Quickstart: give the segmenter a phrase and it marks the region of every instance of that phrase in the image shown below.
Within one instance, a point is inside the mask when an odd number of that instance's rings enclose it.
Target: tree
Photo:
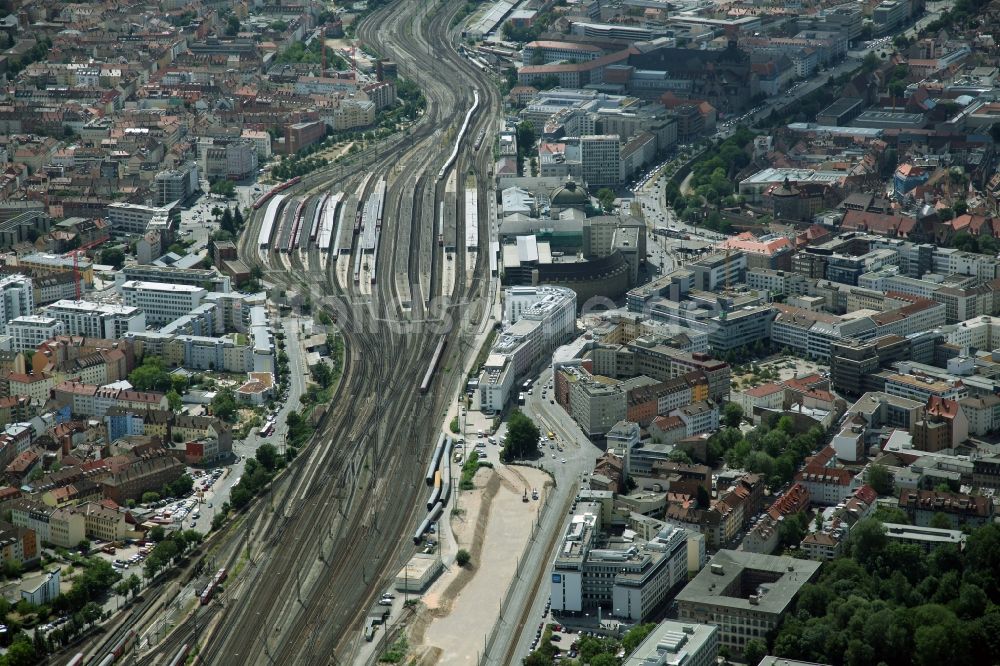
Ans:
[[[256,459],[267,471],[272,472],[279,467],[280,457],[277,448],[272,444],[266,443],[259,446],[255,454]]]
[[[313,379],[323,388],[329,387],[333,380],[333,372],[329,365],[321,361],[310,369]]]
[[[230,15],[227,20],[227,25],[225,29],[225,34],[228,36],[234,36],[239,33],[240,29],[240,22],[238,18],[234,15]]]
[[[879,522],[868,517],[858,522],[851,531],[848,541],[848,548],[852,556],[863,565],[871,564],[884,550],[887,542],[884,526]]]
[[[743,652],[743,659],[747,664],[754,665],[759,663],[768,653],[766,643],[757,637],[748,641],[744,647]]]
[[[183,406],[182,399],[176,390],[172,389],[166,393],[166,398],[168,402],[169,409],[176,412],[181,410]]]
[[[941,512],[935,512],[929,522],[929,527],[939,529],[954,529],[948,516]]]
[[[668,460],[671,462],[691,465],[693,462],[688,453],[682,449],[674,448],[668,455]]]
[[[502,456],[505,461],[537,455],[540,436],[540,431],[533,421],[519,410],[514,409],[508,421],[508,426],[504,441]]]
[[[884,465],[878,464],[873,464],[868,471],[868,482],[879,495],[894,495],[894,485],[892,475],[888,468]]]
[[[81,552],[86,553],[90,551],[92,545],[90,541],[86,539],[82,539],[77,545],[77,549]]]
[[[143,358],[143,363],[129,374],[129,382],[137,389],[143,391],[155,391],[164,392],[169,391],[172,385],[170,375],[166,372],[161,359],[157,356],[149,355]]]
[[[229,422],[233,421],[239,406],[236,400],[234,392],[231,388],[224,388],[216,393],[211,402],[212,413],[222,420]]]
[[[150,539],[155,543],[159,543],[163,541],[165,537],[165,529],[161,526],[157,525],[150,529],[149,534]]]
[[[142,582],[138,575],[137,576],[134,572],[126,581],[128,588],[131,593],[133,597],[137,596],[142,586]]]
[[[125,254],[122,248],[109,248],[101,250],[100,259],[100,263],[113,266],[115,270],[120,270],[124,264]]]
[[[160,495],[156,492],[152,491],[148,491],[143,493],[141,497],[141,503],[146,504],[157,502],[160,500]]]
[[[726,427],[733,428],[738,428],[741,424],[744,413],[742,407],[738,404],[734,402],[728,402],[723,409],[722,419]]]
[[[456,563],[461,567],[465,567],[470,563],[471,559],[471,555],[468,550],[464,549],[460,549],[456,555]]]
[[[622,639],[622,647],[627,655],[631,654],[656,627],[657,623],[646,623],[634,627],[628,631]]]
[[[222,215],[220,223],[220,229],[234,234],[236,230],[231,210],[227,207]]]
[[[612,211],[615,199],[615,195],[614,191],[608,188],[601,188],[596,195],[605,213],[609,213]]]

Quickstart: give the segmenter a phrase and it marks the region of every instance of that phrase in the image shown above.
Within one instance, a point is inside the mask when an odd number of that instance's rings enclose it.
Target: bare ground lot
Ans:
[[[514,576],[518,560],[530,537],[532,528],[552,480],[540,471],[528,468],[500,466],[495,470],[481,467],[474,480],[477,489],[462,493],[459,502],[460,514],[451,516],[451,528],[459,548],[466,548],[471,554],[471,564],[463,570],[453,564],[428,590],[410,633],[410,643],[421,664],[475,664],[498,617],[501,600]],[[522,502],[524,490],[539,489],[540,501]]]

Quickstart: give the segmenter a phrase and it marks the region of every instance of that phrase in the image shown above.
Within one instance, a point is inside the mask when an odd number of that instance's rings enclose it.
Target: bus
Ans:
[[[266,421],[259,431],[259,437],[264,438],[269,437],[273,434],[275,427],[275,422],[273,418]]]

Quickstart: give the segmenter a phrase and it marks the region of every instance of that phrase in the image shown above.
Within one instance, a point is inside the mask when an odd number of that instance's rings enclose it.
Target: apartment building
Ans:
[[[677,596],[679,621],[695,622],[718,627],[720,645],[740,654],[748,641],[755,639],[765,640],[769,633],[778,627],[802,586],[815,578],[821,565],[813,561],[721,549]]]
[[[119,289],[125,304],[143,310],[148,324],[157,325],[168,323],[186,315],[200,305],[208,292],[202,287],[191,285],[136,281],[124,282]]]
[[[146,330],[147,318],[145,312],[134,306],[70,300],[61,300],[42,308],[42,315],[58,320],[63,323],[66,334],[106,339],[120,339],[129,332]]]
[[[977,527],[993,521],[995,509],[992,497],[928,490],[915,489],[901,492],[897,501],[898,507],[906,513],[913,525],[923,528],[928,528],[933,517],[938,514],[945,516],[951,524],[952,529],[959,529],[964,525]]]
[[[86,523],[84,515],[61,508],[56,508],[31,500],[19,500],[11,508],[11,521],[14,526],[33,530],[39,541],[56,547],[75,548],[86,536]]]
[[[6,325],[7,333],[11,338],[11,350],[19,352],[36,349],[41,343],[57,335],[65,333],[65,324],[61,321],[51,317],[36,315],[26,315],[10,319]]]
[[[33,282],[32,278],[18,274],[0,277],[0,334],[9,334],[8,323],[18,317],[32,315],[35,303],[34,301]]]

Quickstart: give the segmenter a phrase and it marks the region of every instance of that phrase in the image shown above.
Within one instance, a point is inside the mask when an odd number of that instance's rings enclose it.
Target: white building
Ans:
[[[84,301],[60,300],[42,309],[42,315],[60,320],[65,326],[65,334],[110,339],[123,338],[128,331],[144,331],[146,327],[146,314],[138,308],[119,304],[107,304]]]
[[[11,336],[11,350],[17,352],[36,349],[41,343],[54,337],[65,333],[65,324],[60,320],[50,317],[35,315],[24,315],[10,320],[7,324],[7,334]]]
[[[18,317],[32,314],[34,306],[32,278],[16,274],[3,277],[0,281],[0,333],[7,333],[8,322]]]
[[[113,232],[117,234],[144,234],[151,225],[161,227],[168,226],[173,210],[169,207],[150,206],[121,202],[116,202],[108,205],[106,212],[107,217]]]
[[[552,610],[579,613],[586,611],[597,613],[598,606],[611,616],[632,621],[643,621],[665,599],[668,591],[687,578],[687,538],[685,530],[668,525],[653,539],[647,542],[614,542],[595,547],[601,527],[602,504],[594,502],[583,503],[571,522],[554,565],[550,579]]]
[[[121,285],[120,292],[126,305],[141,308],[146,314],[147,323],[156,325],[167,323],[187,314],[199,305],[208,293],[206,289],[192,285],[134,281],[127,281]]]
[[[538,287],[515,287],[505,290],[505,304],[504,317],[505,323],[514,324],[521,320],[539,321],[542,327],[542,343],[549,350],[560,344],[574,333],[576,320],[576,293],[568,288],[552,286],[540,286]]]
[[[711,625],[664,620],[649,634],[624,663],[624,666],[710,666],[716,663],[719,646],[718,627]]]

